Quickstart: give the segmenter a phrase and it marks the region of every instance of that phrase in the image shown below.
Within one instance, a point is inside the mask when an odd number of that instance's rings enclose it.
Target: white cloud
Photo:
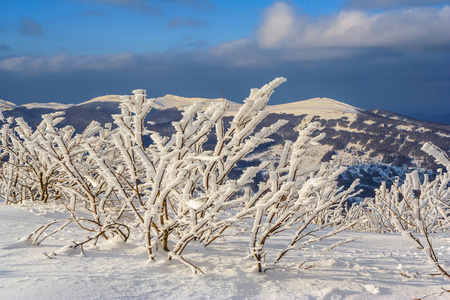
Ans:
[[[8,58],[1,61],[0,62],[0,69],[11,71],[14,71],[18,69],[27,59],[26,57],[11,57],[13,58]]]
[[[349,10],[342,11],[337,14],[313,19],[306,15],[298,13],[294,8],[283,2],[277,2],[266,11],[261,25],[258,32],[258,43],[262,48],[271,49],[292,49],[346,47],[365,47],[422,48],[443,46],[448,48],[450,40],[450,6],[446,6],[440,9],[436,8],[412,8],[393,11],[388,11],[372,15],[361,11]]]
[[[207,53],[203,53],[203,58],[208,59],[210,64],[227,67],[238,67],[261,66],[270,65],[273,61],[273,57],[270,52],[260,49],[256,43],[252,39],[246,38],[242,38],[242,39],[226,42],[210,49]]]
[[[290,6],[283,2],[277,2],[271,7],[266,11],[264,18],[264,24],[261,26],[259,36],[260,44],[265,47],[270,48],[275,46],[284,40],[290,38],[290,35],[295,32],[295,28],[300,25],[300,20],[296,15],[294,10]]]
[[[176,48],[171,51],[142,54],[134,54],[130,53],[118,54],[77,56],[65,54],[48,57],[33,57],[29,56],[0,58],[0,70],[30,73],[60,72],[86,70],[113,70],[139,68],[168,68],[172,66],[192,63],[204,66],[235,68],[259,66],[263,68],[285,62],[298,62],[328,60],[344,58],[373,57],[387,59],[385,54],[401,57],[415,53],[422,57],[427,53],[432,53],[436,49],[450,49],[450,5],[442,8],[414,8],[390,11],[374,14],[353,10],[344,10],[336,14],[314,18],[300,13],[284,2],[277,2],[266,10],[256,38],[244,38],[228,42],[209,48],[205,47],[185,46]]]
[[[133,54],[123,53],[125,54],[101,55],[79,56],[75,56],[64,54],[60,54],[49,57],[36,57],[24,56],[7,58],[0,61],[0,69],[9,71],[24,72],[59,72],[83,70],[110,70],[120,68],[132,62],[133,58]]]

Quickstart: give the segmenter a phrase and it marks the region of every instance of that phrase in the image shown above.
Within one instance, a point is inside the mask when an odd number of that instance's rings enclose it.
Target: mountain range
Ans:
[[[243,168],[254,165],[265,159],[276,159],[285,140],[294,140],[297,136],[296,128],[305,126],[312,121],[320,122],[322,132],[326,132],[326,137],[321,141],[322,145],[313,149],[306,154],[305,164],[314,164],[334,158],[340,163],[350,167],[342,178],[343,182],[361,177],[362,186],[372,187],[379,186],[380,181],[385,181],[404,174],[410,168],[418,168],[424,170],[435,170],[441,167],[435,163],[433,159],[420,150],[423,143],[429,141],[448,153],[450,149],[450,125],[423,121],[382,109],[365,110],[328,98],[315,98],[307,100],[277,105],[268,105],[267,108],[270,113],[258,127],[267,126],[279,119],[284,119],[290,121],[272,136],[273,141],[261,146],[252,154],[243,160],[238,167]],[[111,115],[119,113],[120,95],[106,95],[75,105],[68,105],[56,103],[32,103],[20,106],[1,100],[0,107],[5,117],[22,117],[31,125],[40,123],[41,115],[61,110],[65,111],[65,119],[62,125],[72,125],[80,133],[93,119],[103,124],[112,122]],[[241,104],[222,99],[188,98],[172,95],[156,98],[156,106],[146,117],[153,122],[151,129],[170,136],[173,132],[172,122],[180,119],[182,109],[197,101],[201,101],[205,103],[227,101],[229,106],[224,123],[231,121],[232,116],[239,108]],[[212,139],[205,147],[211,146],[214,141]]]

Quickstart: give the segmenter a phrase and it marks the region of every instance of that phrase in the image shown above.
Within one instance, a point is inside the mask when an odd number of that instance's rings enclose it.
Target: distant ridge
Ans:
[[[450,125],[450,114],[434,115],[427,115],[418,113],[405,115],[400,114],[381,109],[376,109],[364,110],[336,100],[324,97],[317,97],[310,99],[287,103],[274,105],[267,105],[267,108],[270,113],[283,114],[289,114],[298,116],[303,115],[309,115],[313,116],[319,114],[328,119],[340,118],[342,114],[347,114],[374,113],[387,118],[406,121],[410,123],[415,120],[422,122],[430,122]],[[185,97],[169,94],[156,98],[156,109],[166,109],[173,108],[180,109],[190,105],[194,102],[205,102],[205,107],[208,103],[215,102],[223,102],[224,100],[228,103],[229,107],[226,115],[232,115],[239,109],[242,104],[234,102],[221,98],[215,98]],[[19,106],[9,101],[0,99],[0,111],[10,110],[22,107],[29,109],[42,109],[65,110],[70,107],[74,107],[97,103],[120,102],[122,95],[103,95],[78,104],[63,104],[54,102],[44,103],[30,103]]]
[[[319,112],[337,113],[351,113],[356,114],[362,112],[363,110],[342,102],[328,98],[320,97],[289,103],[274,105],[267,105],[267,109],[272,113],[278,113],[298,115],[311,114]],[[175,108],[179,109],[190,105],[194,102],[205,102],[205,107],[208,103],[215,102],[221,102],[226,101],[229,106],[227,115],[232,115],[240,108],[242,104],[234,102],[221,98],[216,98],[212,99],[208,98],[193,97],[191,98],[168,94],[164,96],[155,98],[156,102],[156,108],[161,109]],[[78,104],[62,104],[53,102],[49,103],[32,103],[21,105],[29,109],[46,108],[58,110],[64,110],[70,107],[76,106],[89,105],[97,103],[114,102],[120,102],[122,95],[103,95]],[[2,100],[3,105],[9,109],[17,108],[18,106],[10,102]]]
[[[314,111],[323,111],[349,113],[359,113],[364,110],[333,99],[320,97],[310,99],[289,103],[274,105],[267,105],[268,110],[272,113],[282,113],[300,115]],[[156,98],[157,108],[165,109],[172,108],[181,108],[189,106],[194,102],[204,102],[206,104],[213,102],[222,102],[225,100],[229,105],[229,111],[232,112],[237,111],[242,104],[241,104],[221,98],[184,97],[175,95],[168,94],[164,96]],[[121,102],[120,95],[106,95],[91,99],[91,100],[78,104],[80,105],[97,102]]]
[[[437,119],[436,121],[432,120],[424,120],[410,116],[400,114],[386,110],[382,109],[369,109],[371,110],[366,110],[365,113],[378,115],[379,116],[393,120],[397,120],[412,124],[420,125],[433,124],[434,127],[443,129],[447,129],[450,124],[450,122],[439,122]]]
[[[423,121],[438,123],[446,124],[450,124],[450,113],[444,114],[434,115],[430,115],[418,113],[412,113],[410,114],[406,114],[409,116],[416,119]]]

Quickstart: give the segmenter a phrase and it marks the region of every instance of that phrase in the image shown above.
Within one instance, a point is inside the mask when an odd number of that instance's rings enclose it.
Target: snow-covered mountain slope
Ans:
[[[176,108],[178,109],[186,107],[191,105],[195,102],[204,102],[204,108],[210,103],[214,103],[226,101],[228,103],[229,107],[227,111],[227,115],[234,115],[239,109],[241,105],[235,102],[230,101],[222,98],[208,99],[210,98],[190,98],[167,94],[163,97],[156,98],[156,103],[160,109]]]
[[[328,98],[319,97],[301,101],[288,103],[284,104],[276,105],[269,105],[268,110],[273,113],[291,114],[298,115],[307,114],[328,113],[326,114],[335,113],[347,113],[358,114],[363,110],[341,102]]]
[[[355,114],[359,113],[363,110],[344,103],[328,98],[319,97],[290,103],[275,105],[268,105],[267,108],[271,113],[301,115],[315,115],[319,113],[322,115],[326,115],[331,118],[340,118],[343,113],[348,113]],[[221,102],[225,101],[229,104],[228,115],[232,115],[240,109],[241,104],[221,98],[184,97],[168,94],[164,96],[156,98],[157,108],[162,109],[176,108],[179,109],[189,106],[195,102],[205,102],[205,107],[210,103]],[[91,100],[78,104],[79,105],[91,104],[98,102],[121,102],[120,95],[106,95],[91,99]]]
[[[11,110],[12,109],[17,108],[17,104],[16,106],[14,103],[1,99],[0,100],[0,112],[7,110]]]
[[[45,108],[57,110],[64,110],[68,108],[69,107],[73,106],[73,104],[64,104],[53,102],[49,102],[47,103],[29,103],[21,106],[27,107],[26,108],[28,109]]]
[[[269,112],[273,113],[298,115],[324,113],[337,113],[336,117],[341,113],[351,113],[355,114],[359,113],[363,110],[341,102],[328,98],[312,98],[312,99],[277,105],[268,105],[267,108]],[[156,102],[162,109],[173,108],[181,108],[189,106],[194,102],[204,102],[205,106],[210,103],[219,102],[223,102],[224,98],[216,98],[212,99],[208,98],[190,98],[167,94],[163,97],[156,98]],[[241,104],[224,99],[228,102],[230,114],[235,112],[240,108]]]
[[[225,100],[221,98],[214,98],[216,99],[194,97],[190,98],[168,94],[164,96],[156,98],[156,108],[161,109],[167,109],[172,108],[181,109],[191,105],[195,102],[204,102],[206,107],[209,103],[214,102],[222,102]],[[78,104],[78,106],[97,103],[107,102],[120,103],[122,95],[106,95],[98,97],[92,99]],[[239,108],[242,105],[225,99],[228,103],[229,107],[227,115],[233,115]]]
[[[120,102],[121,100],[121,96],[123,95],[106,95],[102,96],[96,97],[90,100],[83,102],[77,105],[91,104],[89,103],[100,102]]]

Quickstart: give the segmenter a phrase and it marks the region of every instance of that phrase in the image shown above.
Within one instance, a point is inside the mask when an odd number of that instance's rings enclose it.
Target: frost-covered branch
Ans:
[[[376,195],[374,199],[368,199],[364,202],[372,213],[372,223],[381,224],[380,227],[387,231],[394,231],[399,232],[406,238],[412,241],[426,256],[442,276],[450,280],[450,275],[441,264],[435,251],[432,242],[431,234],[442,231],[447,232],[450,228],[450,177],[448,172],[440,172],[435,179],[430,179],[426,173],[421,181],[417,170],[406,175],[405,181],[401,184],[397,181],[393,182],[392,186],[389,190],[384,182],[376,191]],[[448,168],[450,161],[447,155],[437,147],[430,143],[426,143],[421,149],[435,157],[437,161],[443,164]]]
[[[277,78],[259,89],[252,89],[249,96],[229,123],[223,119],[228,107],[227,102],[205,104],[197,102],[183,110],[181,119],[173,123],[174,132],[170,137],[148,129],[145,120],[155,103],[155,99],[146,99],[146,90],[134,90],[134,96],[122,96],[119,114],[112,116],[115,123],[102,126],[96,122],[91,123],[83,133],[77,134],[72,126],[60,127],[64,114],[60,112],[44,115],[41,123],[32,129],[23,119],[7,119],[2,128],[0,136],[0,155],[2,162],[0,173],[0,188],[6,203],[25,201],[60,203],[68,212],[66,219],[45,224],[29,236],[38,244],[48,236],[55,234],[69,224],[76,225],[90,235],[70,247],[76,247],[117,236],[126,241],[131,234],[142,237],[141,243],[146,247],[149,259],[154,260],[162,248],[165,258],[178,260],[196,273],[203,272],[185,257],[186,250],[191,243],[201,243],[207,247],[233,229],[243,230],[242,224],[254,223],[249,233],[250,251],[261,272],[263,268],[266,241],[284,231],[292,232],[291,241],[273,262],[278,262],[286,253],[332,236],[348,228],[352,224],[344,224],[343,202],[354,194],[356,182],[347,190],[337,187],[337,178],[344,170],[333,161],[304,169],[301,163],[308,148],[317,145],[323,135],[314,135],[320,124],[314,123],[300,131],[296,142],[287,141],[279,161],[261,161],[259,165],[242,170],[237,164],[261,145],[272,141],[269,137],[288,122],[281,120],[259,129],[259,125],[269,113],[266,107],[273,90],[287,79]],[[249,189],[257,178],[261,178],[258,189]],[[67,224],[47,234],[55,224]]]

